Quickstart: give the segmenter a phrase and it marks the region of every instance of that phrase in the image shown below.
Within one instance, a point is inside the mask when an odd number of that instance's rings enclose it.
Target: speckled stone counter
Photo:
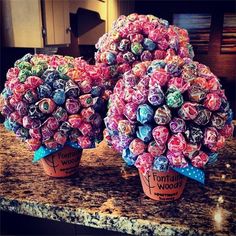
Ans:
[[[14,135],[4,130],[0,124],[0,209],[17,213],[93,227],[111,230],[136,235],[236,235],[236,193],[236,172],[235,168],[236,160],[236,140],[227,142],[226,147],[221,152],[219,160],[207,173],[207,179],[205,187],[193,181],[188,182],[181,200],[169,203],[156,202],[148,198],[143,194],[137,170],[126,167],[117,153],[107,147],[105,143],[101,143],[97,149],[84,151],[78,175],[73,178],[61,179],[56,179],[46,176],[42,170],[40,165],[31,163],[33,153],[28,151],[21,142],[15,139]]]

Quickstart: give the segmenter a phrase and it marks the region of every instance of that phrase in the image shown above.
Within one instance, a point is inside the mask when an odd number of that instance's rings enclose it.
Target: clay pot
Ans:
[[[66,177],[74,175],[78,170],[78,168],[82,154],[82,150],[78,150],[69,146],[66,146],[61,150],[57,152],[47,156],[40,160],[40,162],[46,174],[52,177]]]
[[[172,170],[170,170],[166,172],[160,172],[153,170],[151,171],[150,171],[145,175],[139,171],[139,173],[144,193],[150,198],[154,200],[163,201],[172,201],[178,199],[181,195],[184,189],[187,179],[187,178],[183,176]]]

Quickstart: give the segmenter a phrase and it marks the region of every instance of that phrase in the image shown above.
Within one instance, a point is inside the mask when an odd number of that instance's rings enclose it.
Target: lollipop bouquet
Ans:
[[[217,151],[224,146],[225,139],[233,134],[232,112],[224,92],[217,77],[204,65],[192,60],[194,53],[186,30],[170,25],[167,21],[151,15],[139,15],[135,13],[128,16],[121,16],[114,23],[111,31],[103,35],[96,45],[97,51],[95,55],[96,65],[90,65],[80,58],[65,57],[57,55],[52,56],[27,54],[15,63],[14,68],[9,69],[4,90],[1,95],[4,101],[1,113],[6,117],[5,127],[13,132],[28,145],[29,149],[35,151],[34,161],[40,160],[48,175],[57,177],[68,176],[76,172],[83,149],[92,147],[102,139],[103,123],[104,118],[106,128],[103,133],[109,145],[121,153],[124,160],[129,166],[135,165],[139,171],[143,188],[146,195],[153,199],[167,201],[179,198],[184,188],[187,178],[192,178],[204,184],[204,168],[217,160]],[[107,117],[102,116],[106,113],[107,102],[110,96]]]
[[[30,150],[34,151],[34,161],[41,161],[45,171],[48,175],[58,177],[68,176],[75,173],[77,169],[83,149],[94,147],[95,143],[102,140],[103,122],[103,117],[110,92],[107,88],[105,79],[104,71],[98,67],[89,65],[83,60],[79,58],[65,57],[57,55],[52,56],[42,55],[32,55],[28,54],[14,63],[14,67],[8,70],[5,87],[1,95],[4,101],[1,113],[6,117],[4,124],[7,129],[13,131],[17,137],[24,141]]]
[[[137,61],[149,61],[157,59],[163,59],[168,55],[178,55],[183,58],[186,57],[193,58],[194,54],[192,47],[189,43],[189,38],[186,30],[173,25],[169,25],[168,21],[151,15],[140,15],[133,13],[126,17],[122,15],[115,21],[111,30],[99,39],[96,45],[97,50],[95,57],[97,64],[101,64],[107,68],[113,80],[117,79],[125,72],[131,69],[133,64],[137,63]]]
[[[187,176],[204,184],[204,168],[217,160],[217,151],[224,146],[225,139],[231,136],[233,131],[232,118],[232,112],[224,92],[217,77],[204,65],[190,59],[174,55],[170,55],[161,60],[146,61],[138,63],[118,81],[110,98],[108,112],[105,121],[106,128],[104,134],[108,144],[121,153],[124,160],[129,166],[135,165],[138,169],[145,194],[156,200],[171,200],[179,198],[183,190]]]

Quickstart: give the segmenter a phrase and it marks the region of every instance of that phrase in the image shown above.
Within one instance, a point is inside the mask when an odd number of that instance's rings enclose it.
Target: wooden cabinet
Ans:
[[[4,46],[9,47],[16,47],[39,48],[49,45],[64,45],[70,43],[70,38],[69,9],[69,1],[67,0],[2,0],[2,12],[3,38],[3,42]]]
[[[76,13],[79,7],[85,9],[99,13],[100,17],[102,20],[106,20],[107,18],[107,2],[112,0],[74,0],[70,1],[70,11],[74,13]]]
[[[83,45],[94,45],[100,36],[111,29],[113,21],[117,19],[120,14],[128,14],[134,10],[131,10],[134,5],[134,0],[127,1],[119,0],[0,0],[2,4],[2,23],[3,42],[4,46],[9,47],[41,48],[46,46],[57,45],[57,46],[62,45],[70,44],[70,13],[76,14],[79,8],[98,13],[100,18],[101,22],[78,37],[78,44]],[[81,22],[84,24],[91,23],[92,19],[85,17]]]
[[[3,42],[4,46],[13,47],[43,47],[42,27],[42,23],[41,6],[40,0],[2,0],[2,10],[3,32]]]
[[[78,37],[78,44],[81,45],[93,45],[97,42],[98,38],[102,36],[105,32],[108,32],[111,28],[114,21],[122,14],[128,15],[134,11],[134,0],[125,1],[123,0],[72,0],[74,1],[70,1],[70,12],[76,14],[80,8],[85,9],[89,11],[96,12],[99,14],[100,18],[103,22],[100,23],[91,28],[86,32]],[[91,18],[90,21],[92,20]]]
[[[76,14],[76,13],[80,15],[79,9],[84,9],[91,12],[95,12],[99,14],[98,18],[101,20],[97,25],[96,22],[92,22],[94,19],[88,16],[82,17],[81,16],[79,20],[77,19],[76,18],[79,29],[81,24],[86,27],[89,29],[78,36],[78,45],[94,45],[97,41],[99,37],[103,35],[106,31],[107,27],[107,20],[108,18],[107,14],[107,10],[108,2],[112,0],[72,0],[74,1],[70,1],[70,12]],[[89,25],[93,25],[93,27],[89,27]],[[86,21],[90,20],[90,22],[86,22]]]
[[[47,45],[52,45],[69,44],[70,42],[70,31],[69,10],[69,2],[65,0],[45,0],[42,2],[43,6],[43,23],[45,27],[45,34],[46,32],[45,43]]]

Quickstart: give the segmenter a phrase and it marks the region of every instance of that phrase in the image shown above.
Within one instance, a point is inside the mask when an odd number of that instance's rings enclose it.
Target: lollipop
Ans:
[[[94,146],[94,142],[101,140],[103,123],[104,109],[110,93],[109,89],[110,85],[108,80],[106,80],[105,71],[98,66],[90,66],[83,60],[79,58],[65,57],[57,55],[50,56],[40,54],[32,55],[28,54],[15,63],[15,67],[10,69],[7,74],[7,79],[4,90],[2,94],[5,104],[2,109],[2,114],[6,117],[5,126],[16,133],[16,136],[24,140],[27,144],[30,150],[36,151],[36,150],[44,148],[60,150],[65,145],[71,145],[83,148],[90,148]],[[108,54],[107,58],[112,64],[112,55]]]
[[[151,61],[157,59],[164,59],[168,54],[177,55],[183,58],[188,57],[193,58],[194,54],[191,46],[189,43],[189,39],[187,31],[172,25],[169,25],[168,21],[159,18],[152,15],[147,16],[139,15],[135,13],[127,16],[121,16],[114,22],[111,30],[100,38],[96,44],[97,51],[95,54],[95,59],[97,64],[101,64],[105,66],[110,70],[116,64],[116,74],[111,78],[116,80],[116,79],[125,72],[129,70],[137,62]],[[153,74],[157,81],[159,81],[161,86],[167,82],[168,78],[168,74],[163,69]],[[112,71],[111,74],[115,74]]]
[[[218,90],[213,86],[208,87],[208,83],[212,78],[217,79],[209,69],[194,61],[189,58],[184,58],[174,55],[169,55],[162,60],[147,61],[135,64],[130,71],[126,72],[117,83],[114,89],[114,92],[110,99],[110,104],[105,122],[106,127],[105,132],[110,144],[118,151],[123,153],[123,159],[130,165],[135,165],[142,173],[147,174],[150,170],[167,171],[170,167],[180,172],[182,168],[190,167],[199,169],[204,167],[215,155],[218,150],[223,147],[226,137],[230,137],[233,131],[232,118],[232,113],[223,91],[217,81]],[[154,50],[159,47],[160,41],[166,36],[158,36],[165,33],[156,29],[150,33],[151,38],[144,39],[143,48],[145,49]],[[129,142],[121,142],[120,135],[125,135]],[[128,50],[129,46],[128,41],[121,41],[127,44],[124,50]],[[171,41],[171,47],[175,47],[175,42]],[[138,42],[136,50],[141,49]],[[134,40],[143,40],[141,36]],[[126,91],[130,91],[130,94],[126,95]],[[136,56],[140,53],[134,52]]]

